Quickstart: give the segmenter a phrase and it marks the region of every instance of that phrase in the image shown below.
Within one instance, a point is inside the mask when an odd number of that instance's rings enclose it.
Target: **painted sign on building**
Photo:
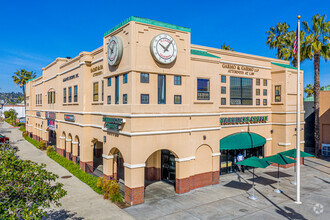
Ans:
[[[64,116],[64,120],[67,121],[75,122],[73,121],[75,121],[75,117],[76,116],[72,115],[65,114]]]
[[[47,126],[48,130],[50,130],[54,131],[55,129],[55,121],[53,120],[47,120]]]
[[[75,78],[78,78],[79,76],[79,74],[75,74],[75,75],[70,76],[63,79],[63,82],[65,82],[69,80],[71,80]]]
[[[41,117],[41,113],[40,112],[36,112],[36,116],[39,117]]]
[[[105,128],[110,130],[114,130],[118,131],[118,130],[122,129],[122,124],[126,122],[125,119],[117,118],[115,118],[103,117],[103,122],[105,122],[104,127]]]
[[[220,124],[242,124],[259,123],[264,123],[268,121],[268,116],[250,116],[252,117],[246,116],[248,117],[226,117],[220,118]]]
[[[46,112],[45,115],[46,119],[55,120],[55,112]]]

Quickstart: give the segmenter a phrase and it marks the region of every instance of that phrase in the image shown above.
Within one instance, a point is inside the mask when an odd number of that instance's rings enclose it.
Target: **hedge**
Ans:
[[[59,164],[66,169],[72,174],[82,181],[83,182],[90,186],[93,190],[99,194],[103,194],[102,189],[98,187],[97,186],[97,180],[98,178],[86,173],[82,170],[80,168],[78,164],[75,164],[71,161],[64,157],[57,154],[56,152],[52,151],[53,152],[49,152],[48,156]]]
[[[25,140],[26,140],[37,148],[39,149],[39,142],[38,141],[33,139],[28,136],[23,136]]]

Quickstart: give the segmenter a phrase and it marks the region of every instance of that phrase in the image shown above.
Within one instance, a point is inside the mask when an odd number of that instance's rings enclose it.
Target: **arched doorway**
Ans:
[[[61,155],[65,157],[66,155],[66,133],[63,131],[61,138],[62,146],[63,154]]]
[[[80,164],[80,144],[79,137],[76,135],[73,142],[72,143],[73,148],[72,151],[73,149],[72,154],[72,161],[75,163]]]
[[[103,176],[103,160],[102,156],[103,150],[103,143],[96,139],[94,139],[92,140],[93,146],[93,163],[92,172],[94,176]]]
[[[72,151],[73,153],[72,144],[72,136],[70,132],[68,135],[68,138],[66,140],[66,154],[67,152],[66,157],[67,159],[72,160]]]

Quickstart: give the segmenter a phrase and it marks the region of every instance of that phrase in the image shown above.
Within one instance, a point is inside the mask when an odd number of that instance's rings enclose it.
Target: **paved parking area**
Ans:
[[[95,192],[87,185],[74,176],[70,178],[66,179],[59,178],[57,181],[64,184],[64,189],[67,191],[67,195],[60,200],[62,207],[52,207],[48,212],[48,216],[43,219],[57,219],[135,219],[114,204],[107,200],[104,200],[102,195],[100,195]],[[46,169],[60,176],[72,175],[67,170],[48,157],[45,152],[37,149],[23,138],[20,131],[16,128],[12,128],[6,123],[2,123],[0,126],[0,133],[5,135],[10,138],[12,144],[20,149],[19,150],[18,154],[22,159],[34,161],[39,163],[43,163],[47,165]]]
[[[301,170],[302,175],[301,179],[302,183],[301,193],[303,205],[298,205],[294,203],[296,196],[296,190],[295,186],[290,184],[293,179],[293,168],[285,169],[280,169],[280,188],[283,192],[281,195],[273,192],[276,187],[277,168],[270,166],[265,169],[256,169],[256,194],[259,199],[255,201],[249,200],[248,197],[252,191],[252,172],[247,172],[238,174],[229,174],[220,177],[220,184],[218,185],[196,189],[188,193],[179,195],[174,193],[174,187],[163,182],[157,182],[148,186],[145,193],[145,203],[124,209],[125,211],[138,219],[245,219],[330,219],[330,164],[328,161],[314,158],[307,158]]]

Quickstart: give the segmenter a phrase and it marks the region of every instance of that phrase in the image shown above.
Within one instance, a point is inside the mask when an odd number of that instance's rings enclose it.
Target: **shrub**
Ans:
[[[90,186],[93,190],[99,194],[102,194],[102,189],[97,186],[97,177],[95,177],[87,173],[80,169],[79,165],[74,163],[66,158],[57,154],[55,153],[57,152],[51,151],[53,152],[49,152],[48,156],[59,164],[66,169],[75,176],[83,182]]]
[[[48,146],[46,150],[46,154],[49,155],[50,152],[54,152],[54,147],[52,146]]]
[[[27,136],[23,136],[25,140],[26,140],[30,143],[32,144],[37,148],[39,148],[39,142]]]
[[[108,199],[112,201],[113,202],[123,202],[122,194],[121,194],[120,190],[120,186],[116,180],[108,180],[104,178],[100,177],[97,181],[97,186],[102,188],[104,199]]]
[[[22,131],[22,136],[25,137],[27,136],[27,132],[25,130],[23,133]]]
[[[40,141],[39,144],[39,149],[44,150],[46,150],[46,142],[42,141]]]
[[[63,184],[56,182],[58,175],[49,172],[45,169],[46,165],[42,164],[40,165],[34,162],[27,160],[21,160],[16,154],[16,150],[9,145],[0,145],[0,219],[40,219],[46,215],[46,209],[49,209],[52,203],[56,206],[60,206],[59,200],[66,195],[66,191],[62,188]]]

